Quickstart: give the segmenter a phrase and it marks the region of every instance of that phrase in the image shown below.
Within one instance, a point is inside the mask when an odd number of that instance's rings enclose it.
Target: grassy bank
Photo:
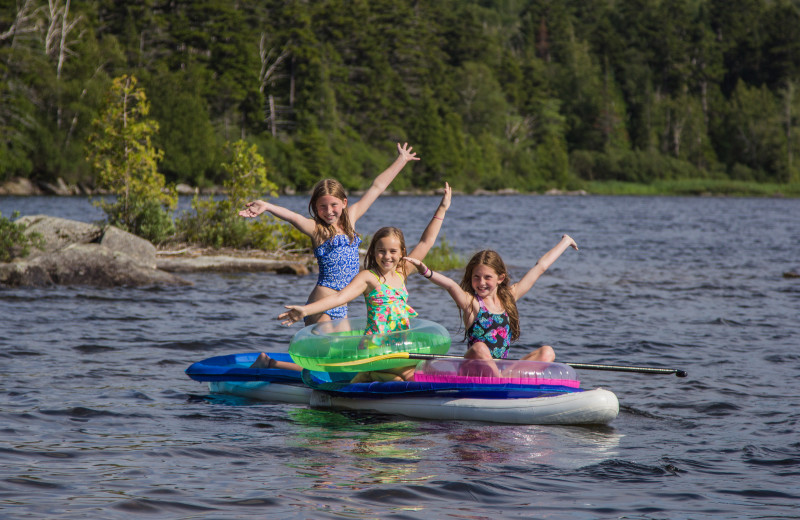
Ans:
[[[800,197],[800,184],[778,184],[725,180],[714,180],[696,179],[689,180],[659,181],[647,184],[612,181],[598,182],[587,182],[583,188],[590,194],[605,195],[664,195],[687,196],[707,195],[751,197],[771,197],[775,196],[792,197]]]

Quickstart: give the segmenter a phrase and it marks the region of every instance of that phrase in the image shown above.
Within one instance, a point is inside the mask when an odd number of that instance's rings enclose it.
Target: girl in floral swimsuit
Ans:
[[[365,297],[367,308],[367,323],[365,335],[369,336],[395,330],[409,329],[409,319],[418,314],[406,303],[408,296],[404,281],[415,267],[404,260],[409,258],[420,262],[432,247],[441,228],[445,214],[450,205],[451,191],[449,185],[445,184],[444,195],[434,215],[422,235],[420,242],[407,255],[403,231],[393,227],[384,227],[377,231],[373,237],[365,258],[365,270],[359,272],[347,286],[337,293],[301,306],[285,306],[289,310],[279,316],[284,325],[290,325],[309,315],[322,312],[333,307],[343,305],[361,295]],[[403,380],[413,374],[413,366],[383,371],[361,372],[352,382]]]
[[[574,239],[564,234],[559,243],[539,259],[520,281],[512,285],[505,264],[495,251],[486,250],[476,253],[467,264],[463,278],[460,284],[440,273],[433,272],[417,259],[409,259],[422,275],[441,287],[446,289],[456,303],[463,319],[468,349],[464,358],[484,360],[506,358],[511,343],[520,336],[519,315],[516,302],[529,291],[538,279],[562,253],[570,247],[578,249]],[[553,362],[556,354],[550,346],[545,345],[525,355],[520,359]]]
[[[401,145],[397,143],[398,158],[374,180],[371,186],[358,201],[348,206],[348,200],[343,185],[334,179],[324,179],[314,186],[309,204],[309,213],[313,218],[308,218],[285,208],[260,200],[249,202],[239,215],[244,217],[253,218],[266,211],[278,218],[286,221],[311,238],[319,268],[318,280],[306,302],[314,302],[343,289],[359,272],[359,247],[361,240],[354,228],[357,221],[389,185],[408,162],[419,160],[407,143]],[[347,304],[320,313],[306,316],[305,323],[309,325],[321,321],[343,318],[347,317]],[[295,363],[277,361],[262,353],[252,366],[257,367],[301,370]]]

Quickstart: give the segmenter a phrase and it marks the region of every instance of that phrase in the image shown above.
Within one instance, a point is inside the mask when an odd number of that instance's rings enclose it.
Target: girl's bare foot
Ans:
[[[249,368],[274,368],[275,366],[276,360],[272,359],[266,353],[261,353],[256,360]]]

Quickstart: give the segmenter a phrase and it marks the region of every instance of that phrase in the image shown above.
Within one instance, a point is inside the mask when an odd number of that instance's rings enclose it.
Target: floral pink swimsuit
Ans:
[[[478,342],[484,342],[491,351],[491,354],[494,359],[503,359],[507,357],[510,346],[510,338],[511,334],[508,314],[505,311],[500,314],[494,314],[489,311],[481,298],[476,296],[480,306],[480,310],[474,321],[467,331],[467,341],[469,347]]]
[[[367,309],[367,323],[365,335],[381,334],[391,331],[408,329],[410,325],[410,318],[418,316],[417,312],[406,303],[408,293],[404,285],[400,288],[394,288],[385,283],[380,283],[379,287],[372,290],[365,298]],[[380,277],[372,271],[370,272],[380,281]]]

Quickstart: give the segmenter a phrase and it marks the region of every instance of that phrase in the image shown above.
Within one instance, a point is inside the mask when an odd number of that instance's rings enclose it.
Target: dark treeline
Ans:
[[[409,141],[423,160],[395,181],[394,188],[438,187],[446,179],[459,190],[577,188],[590,179],[647,182],[677,179],[726,179],[776,183],[800,182],[800,165],[795,157],[800,145],[800,6],[793,0],[236,0],[98,0],[1,0],[0,5],[0,181],[16,176],[45,181],[93,182],[94,175],[86,159],[86,142],[111,79],[126,74],[137,77],[151,104],[150,116],[160,126],[153,143],[165,153],[159,167],[169,182],[201,185],[222,184],[225,143],[243,138],[256,145],[267,162],[271,181],[304,190],[321,177],[337,177],[349,188],[362,188],[393,159],[396,141]]]

